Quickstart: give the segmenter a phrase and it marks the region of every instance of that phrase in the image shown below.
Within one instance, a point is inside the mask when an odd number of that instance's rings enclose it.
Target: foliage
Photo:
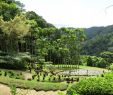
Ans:
[[[89,56],[87,59],[87,66],[91,66],[104,68],[108,66],[108,62],[104,59],[100,57],[93,56]]]
[[[27,12],[26,13],[26,17],[27,19],[36,21],[36,22],[38,26],[38,27],[45,28],[54,27],[52,24],[48,23],[40,16],[34,12],[33,11],[29,11]]]
[[[66,95],[62,92],[58,92],[58,95]]]
[[[32,11],[26,12],[22,10],[22,4],[13,0],[9,0],[11,1],[5,0],[6,1],[1,0],[0,3],[2,5],[1,8],[0,6],[1,10],[3,5],[5,7],[2,13],[1,12],[0,23],[0,51],[6,53],[6,55],[1,55],[0,53],[1,58],[1,62],[0,63],[2,68],[6,68],[6,63],[9,68],[22,68],[26,67],[27,63],[30,64],[31,68],[34,68],[34,63],[37,63],[39,65],[43,65],[44,62],[41,62],[40,58],[45,60],[45,62],[51,62],[54,64],[80,64],[80,54],[81,44],[84,40],[85,39],[84,30],[80,28],[73,29],[69,28],[62,28],[58,29],[51,24],[47,23],[43,18],[34,12]],[[31,58],[19,58],[21,57],[17,55],[20,53],[25,53],[25,55],[27,51],[28,52]],[[5,10],[9,12],[8,15],[6,11],[6,16],[4,16],[4,15]],[[14,11],[14,13],[14,15],[11,15],[11,11],[12,12]],[[17,9],[20,12],[15,11],[14,10]],[[41,67],[42,70],[42,66],[38,66]],[[12,8],[14,8],[15,9],[13,10]]]
[[[108,25],[110,26],[102,27],[93,27],[85,29],[85,33],[87,37],[87,41],[86,39],[85,43],[83,43],[82,52],[82,54],[87,55],[98,55],[102,52],[107,51],[113,52],[113,25]]]
[[[86,66],[87,64],[87,60],[89,56],[87,55],[81,55],[80,58],[80,65],[82,65]]]
[[[10,70],[1,70],[0,72],[0,76],[9,77],[9,78],[20,79],[24,79],[24,74],[23,76],[22,72],[17,72]]]
[[[77,83],[72,85],[68,90],[67,93],[67,95],[71,95],[75,94],[76,95],[76,94],[85,95],[112,95],[113,93],[113,79],[109,79],[98,77],[94,77],[96,78],[90,78],[84,79]]]
[[[0,16],[3,16],[3,20],[8,21],[11,19],[13,19],[17,14],[21,14],[20,13],[22,10],[23,5],[22,7],[23,4],[18,1],[12,0],[0,0]]]
[[[14,85],[12,85],[10,86],[11,92],[12,95],[16,95],[16,86]]]
[[[106,60],[107,62],[112,63],[113,61],[113,53],[108,51],[103,51],[105,52],[101,52],[100,55],[100,56]]]
[[[112,79],[113,77],[113,72],[107,72],[109,73],[105,73],[104,76],[106,79]]]
[[[29,30],[29,27],[26,23],[27,21],[24,15],[19,15],[21,16],[16,15],[14,19],[9,21],[3,21],[1,18],[0,23],[0,27],[2,30],[2,32],[3,30],[5,34],[9,36],[13,37],[17,36],[15,37],[21,37],[26,35]]]
[[[56,70],[57,70],[55,66],[51,64],[47,66],[46,67],[47,71],[54,75],[56,74]]]
[[[4,53],[5,55],[0,56],[0,68],[14,69],[18,69],[23,70],[21,69],[26,69],[27,65],[28,65],[29,61],[31,58],[29,54],[25,53],[12,54],[12,55],[5,53]],[[0,54],[1,54],[4,52],[1,53]]]
[[[113,71],[113,62],[109,67],[110,70]]]
[[[10,53],[17,52],[20,50],[16,47],[19,47],[19,44],[18,44],[20,40],[24,36],[28,33],[29,29],[29,27],[26,23],[27,21],[24,15],[20,15],[22,16],[14,16],[16,17],[12,20],[8,21],[3,21],[1,17],[0,22],[0,28],[2,31],[3,32],[0,36],[1,36],[0,41],[0,48],[1,50],[6,52],[6,51]]]
[[[66,83],[56,83],[42,82],[31,81],[25,80],[16,79],[4,77],[0,77],[0,83],[1,83],[9,85],[15,85],[17,87],[25,89],[33,89],[38,91],[42,90],[47,91],[54,90],[52,91],[59,90],[66,90],[68,86]]]

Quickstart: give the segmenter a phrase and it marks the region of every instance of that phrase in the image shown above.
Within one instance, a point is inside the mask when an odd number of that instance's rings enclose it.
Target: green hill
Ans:
[[[97,55],[104,51],[113,51],[113,25],[109,25],[111,26],[103,27],[93,27],[85,29],[85,31],[87,38],[85,42],[84,44],[83,42],[82,54],[95,55]]]

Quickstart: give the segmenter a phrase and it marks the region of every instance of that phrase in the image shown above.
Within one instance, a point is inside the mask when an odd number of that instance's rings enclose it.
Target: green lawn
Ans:
[[[60,69],[64,68],[63,69],[65,68],[66,69],[68,70],[69,69],[76,69],[77,65],[67,65],[62,64],[58,65],[53,65],[56,67]],[[85,69],[98,70],[106,70],[108,69],[96,67],[87,66],[79,65],[79,69]]]

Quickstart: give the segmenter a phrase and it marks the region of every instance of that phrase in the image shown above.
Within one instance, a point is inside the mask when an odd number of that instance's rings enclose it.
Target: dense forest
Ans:
[[[89,64],[90,66],[105,67],[109,66],[112,62],[113,52],[112,54],[113,48],[113,39],[112,35],[113,35],[112,29],[113,31],[113,26],[102,27],[98,27],[84,28],[83,29],[79,28],[67,28],[63,27],[58,29],[53,25],[47,22],[44,18],[40,16],[36,13],[32,11],[25,12],[24,7],[24,6],[21,2],[13,0],[1,0],[0,7],[1,5],[0,18],[0,67],[3,68],[24,69],[28,67],[28,66],[32,67],[36,64],[34,63],[39,64],[41,65],[47,62],[47,63],[54,64],[80,64],[85,65]],[[91,59],[93,63],[92,66],[89,61]]]
[[[85,34],[87,35],[87,39],[84,44],[83,47],[83,53],[82,51],[83,54],[94,55],[99,55],[101,53],[106,51],[113,52],[113,25],[109,25],[111,26],[101,27],[93,27],[85,29]]]
[[[23,8],[23,4],[19,2],[12,0],[1,0],[0,7],[1,8],[0,15],[1,15],[0,20],[0,56],[0,67],[5,68],[22,69],[26,68],[26,65],[28,65],[32,63],[35,63],[31,65],[33,65],[36,63],[42,63],[41,61],[45,62],[49,62],[55,64],[79,64],[80,56],[80,51],[79,53],[81,46],[81,42],[83,42],[85,37],[83,29],[78,29],[80,28],[75,29],[63,28],[58,29],[53,25],[49,23],[48,23],[40,16],[34,12],[33,11],[25,12]],[[30,63],[28,64],[23,64],[25,63]]]

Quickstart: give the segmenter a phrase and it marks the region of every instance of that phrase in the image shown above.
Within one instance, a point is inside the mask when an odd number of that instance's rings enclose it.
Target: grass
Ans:
[[[27,89],[25,89],[17,88],[16,95],[58,95],[58,93],[62,93],[60,92],[65,93],[66,93],[66,89],[65,91],[58,91],[60,90],[56,91],[38,91]],[[0,84],[0,95],[11,95],[11,92],[10,94],[11,89],[6,85]]]
[[[38,75],[36,74],[33,75],[32,73],[30,77],[27,78],[29,79],[36,82],[49,82],[52,83],[50,82],[54,83],[58,82],[56,83],[65,82],[67,77],[68,77],[70,76],[59,75],[53,75],[50,73],[46,74],[45,72],[40,72]],[[29,76],[29,73],[26,73],[26,75],[23,74],[24,72],[20,74],[20,72],[13,71],[1,70],[0,74],[3,74],[1,75],[0,76],[2,76],[16,79],[27,79],[24,77]],[[7,72],[7,75],[4,74]],[[13,72],[13,76],[12,74]],[[12,73],[9,73],[10,72]],[[72,77],[70,77],[70,78],[71,78]]]
[[[11,86],[9,85],[14,85],[18,88],[29,89],[33,89],[38,91],[43,90],[44,91],[48,91],[53,90],[51,91],[62,90],[60,91],[65,90],[66,90],[68,86],[68,84],[64,82],[60,83],[56,83],[44,82],[39,82],[33,81],[23,80],[10,78],[2,76],[0,76],[0,83],[5,84]]]
[[[104,74],[104,72],[108,72],[109,70],[105,68],[94,67],[88,66],[84,66],[80,65],[80,69],[82,69],[93,70],[102,71]]]
[[[72,69],[76,69],[77,65],[69,65],[62,64],[58,65],[53,65],[56,67],[60,69],[64,69],[68,70]],[[87,66],[79,65],[79,69],[85,69],[98,70],[106,70],[108,69],[96,67]]]
[[[28,89],[43,90],[45,91],[54,90],[52,91],[57,90],[66,90],[68,86],[69,85],[65,82],[59,82],[59,84],[55,78],[55,81],[53,81],[53,77],[55,76],[53,76],[50,77],[50,75],[48,76],[43,80],[43,73],[41,73],[40,77],[40,81],[37,81],[37,77],[38,79],[37,75],[33,80],[23,80],[24,78],[19,79],[15,79],[16,75],[16,74],[21,73],[19,71],[17,72],[12,70],[8,71],[10,70],[0,70],[1,75],[0,76],[0,83],[5,84],[10,86],[11,85],[16,85],[16,87]],[[11,77],[9,77],[10,75],[9,76],[10,73],[8,72],[11,72],[15,74]],[[5,72],[7,72],[7,76],[4,76]],[[49,81],[49,78],[51,78],[51,81]]]
[[[2,75],[0,77],[0,83],[5,84],[10,86],[11,85],[15,85],[17,87],[27,89],[33,89],[38,91],[42,90],[47,91],[53,90],[51,91],[60,90],[66,90],[68,86],[69,85],[65,82],[59,82],[58,80],[58,76],[52,75],[52,77],[50,73],[46,76],[44,80],[43,79],[44,74],[43,71],[40,75],[39,73],[39,82],[38,80],[37,82],[38,76],[35,76],[33,80],[23,80],[22,78],[20,79],[15,79],[15,74],[14,77],[11,78],[11,76],[10,78],[8,73],[7,76],[4,76],[5,72],[7,72],[11,71],[18,74],[19,73],[26,73],[26,71],[19,71],[13,70],[1,69],[0,72],[1,70],[0,74],[2,71]],[[84,66],[79,65],[80,69],[84,69],[99,70],[106,70],[106,69],[94,67]],[[65,68],[69,69],[70,68],[74,69],[76,66],[77,65],[69,65],[71,66],[65,65],[55,65],[55,67],[60,67],[62,70],[62,67]],[[65,77],[61,75],[60,80],[63,81],[64,81],[64,78],[69,77],[67,76]],[[72,78],[75,79],[79,77],[77,76],[68,76],[70,77],[68,78]],[[85,77],[82,76],[78,78],[81,78],[80,79]],[[50,81],[49,79],[50,77]],[[55,81],[54,79],[55,77]]]
[[[53,66],[56,66],[54,67],[61,68],[70,68],[68,69],[73,68],[77,68],[77,65],[73,65],[63,64],[58,64]]]

